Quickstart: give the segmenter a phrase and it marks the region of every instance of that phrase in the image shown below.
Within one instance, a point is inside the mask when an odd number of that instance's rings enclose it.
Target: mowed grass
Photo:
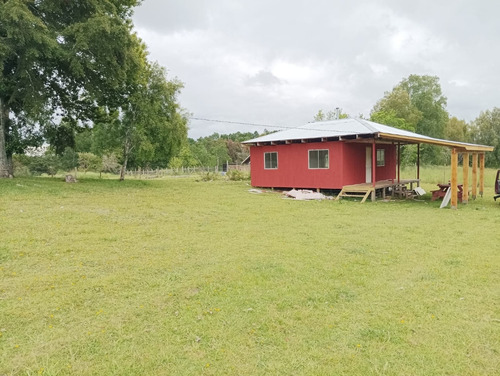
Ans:
[[[155,181],[82,179],[78,184],[66,184],[60,179],[43,178],[0,180],[0,374],[93,375],[499,375],[500,361],[500,203],[492,201],[494,170],[487,171],[485,196],[455,210],[439,209],[439,202],[429,202],[429,196],[420,201],[367,202],[343,201],[302,202],[282,199],[279,193],[250,194],[248,182],[196,182],[194,178],[171,178]]]

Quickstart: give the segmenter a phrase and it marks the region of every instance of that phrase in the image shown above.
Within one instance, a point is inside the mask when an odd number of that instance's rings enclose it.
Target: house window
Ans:
[[[377,167],[384,167],[385,165],[385,149],[377,149],[376,152],[376,158],[377,156],[376,163]]]
[[[329,167],[329,150],[309,150],[309,169],[328,169]]]
[[[277,169],[278,167],[278,153],[276,152],[266,152],[268,153],[264,153],[264,168],[267,169]]]

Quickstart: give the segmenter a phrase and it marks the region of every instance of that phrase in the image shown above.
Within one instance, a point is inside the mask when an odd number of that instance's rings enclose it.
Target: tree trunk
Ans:
[[[127,153],[124,158],[123,164],[122,164],[120,172],[120,176],[119,180],[122,181],[123,181],[125,177],[125,173],[127,165],[128,159],[128,153]]]
[[[9,119],[9,109],[5,104],[2,98],[0,98],[0,178],[4,178],[9,177],[9,167],[10,163],[7,157],[6,148],[6,136],[7,126]]]
[[[131,150],[129,141],[127,136],[124,147],[124,159],[120,172],[120,181],[123,181],[125,177],[126,168],[127,168],[128,159],[130,151]]]
[[[124,146],[123,151],[123,155],[124,159],[120,172],[120,176],[119,180],[122,181],[124,180],[129,156],[131,151],[132,151],[133,146],[132,148],[130,137],[130,129],[127,129],[125,136]]]
[[[13,177],[14,175],[14,168],[13,155],[11,154],[7,154],[7,168],[9,176],[9,177]]]

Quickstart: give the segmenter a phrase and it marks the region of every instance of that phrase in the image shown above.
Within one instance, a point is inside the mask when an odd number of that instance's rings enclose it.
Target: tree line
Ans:
[[[141,167],[158,168],[185,166],[217,166],[227,162],[240,164],[249,152],[240,142],[260,135],[256,132],[221,135],[217,133],[196,140],[187,138],[188,114],[179,106],[177,98],[184,84],[176,79],[168,79],[164,68],[147,58],[147,48],[134,32],[131,18],[133,10],[141,0],[22,1],[10,0],[0,2],[0,178],[13,175],[14,163],[39,171],[56,168],[57,163],[64,168],[78,166],[119,172],[122,180],[127,168]],[[411,75],[402,80],[375,104],[370,114],[370,120],[433,137],[495,146],[494,152],[486,154],[486,166],[500,166],[500,108],[482,111],[475,120],[469,123],[449,114],[446,109],[447,99],[442,92],[438,76]],[[441,164],[448,162],[447,150],[429,145],[421,145],[421,162],[428,164]],[[334,111],[318,111],[313,120],[318,121],[349,116],[338,108]],[[51,145],[45,157],[21,157],[31,147],[38,147],[44,144]],[[403,152],[404,162],[415,163],[416,148],[408,145]]]
[[[446,109],[447,99],[442,93],[442,89],[437,76],[413,74],[401,80],[391,91],[385,92],[384,96],[376,102],[370,113],[369,120],[435,138],[494,146],[494,151],[486,154],[485,162],[488,167],[500,167],[500,108],[482,111],[474,121],[468,122],[451,115]],[[448,163],[450,153],[449,149],[425,144],[421,148],[421,163],[438,165]],[[350,116],[337,107],[336,111],[328,110],[319,110],[312,120],[321,121],[346,118]],[[417,155],[416,145],[403,146],[402,163],[407,165],[416,163]]]
[[[495,146],[494,152],[486,154],[486,165],[490,167],[500,167],[500,108],[495,108],[481,112],[476,119],[471,122],[467,122],[452,115],[446,110],[447,100],[443,93],[437,76],[421,75],[410,75],[398,84],[374,105],[370,115],[372,121],[436,138],[471,143]],[[421,163],[426,164],[443,164],[449,162],[449,149],[425,144],[421,148]],[[404,162],[413,165],[416,161],[416,147],[407,145],[403,153]]]
[[[154,165],[164,163],[179,153],[180,148],[187,140],[187,117],[177,103],[177,96],[183,84],[177,80],[167,80],[164,68],[148,60],[146,46],[133,31],[132,16],[133,9],[141,0],[30,1],[12,1],[0,1],[0,177],[6,177],[13,174],[13,155],[24,153],[28,147],[37,147],[48,141],[52,153],[59,157],[71,152],[91,152],[99,157],[115,156],[120,166],[122,180],[127,166],[146,164]]]

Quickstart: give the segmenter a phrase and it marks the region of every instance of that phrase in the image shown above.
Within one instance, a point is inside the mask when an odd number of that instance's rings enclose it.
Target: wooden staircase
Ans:
[[[347,186],[342,188],[342,189],[335,199],[337,201],[344,197],[349,197],[362,198],[361,203],[364,203],[366,200],[374,190],[373,186],[362,185],[358,186]]]

